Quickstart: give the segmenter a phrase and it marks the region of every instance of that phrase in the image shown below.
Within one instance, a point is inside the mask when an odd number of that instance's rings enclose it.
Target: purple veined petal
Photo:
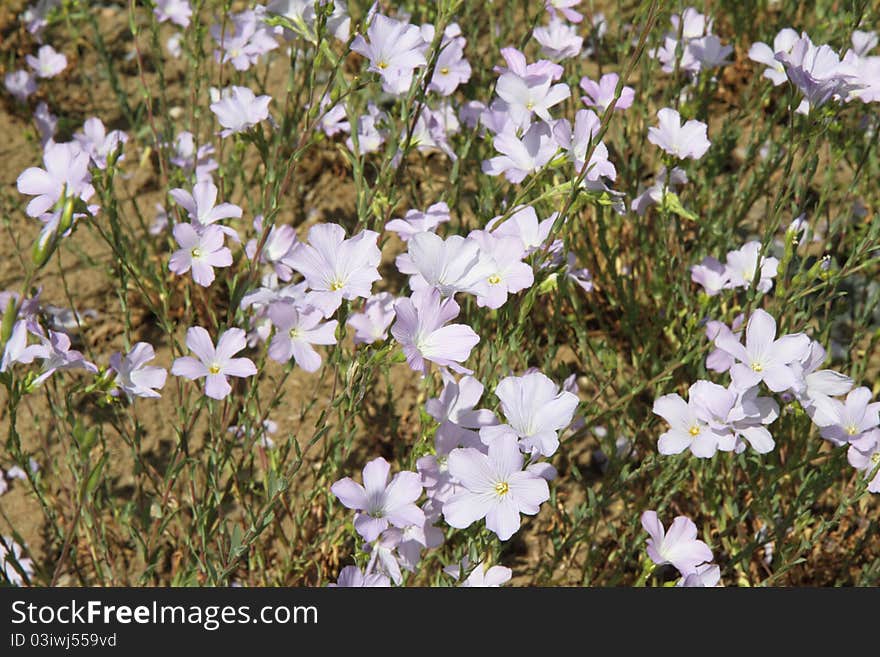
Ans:
[[[293,356],[292,343],[286,333],[281,333],[274,336],[269,344],[268,354],[271,359],[282,364],[290,360]]]
[[[786,365],[774,365],[764,368],[762,374],[763,381],[772,392],[783,392],[797,386],[799,381],[799,377],[795,373],[792,368]]]
[[[300,339],[290,340],[290,350],[293,358],[298,366],[306,372],[316,372],[321,366],[322,359],[320,355],[307,341]]]
[[[375,518],[363,513],[358,513],[354,520],[354,526],[356,531],[368,542],[372,542],[388,527],[389,523],[386,518]]]
[[[205,380],[205,394],[209,397],[219,400],[223,399],[228,396],[231,391],[231,387],[226,377],[222,374],[214,374],[208,373]]]
[[[227,267],[232,265],[233,259],[230,249],[223,247],[215,251],[209,253],[203,260],[206,265],[213,267]]]
[[[671,427],[681,429],[687,429],[691,423],[692,419],[692,414],[687,403],[681,396],[676,393],[661,396],[654,401],[652,412],[663,418]]]
[[[467,489],[476,493],[489,493],[493,491],[496,478],[496,474],[487,456],[474,448],[460,448],[452,450],[448,457],[447,466],[451,475],[460,482]]]
[[[147,362],[155,358],[155,352],[153,346],[146,342],[138,342],[133,346],[128,355],[128,358],[131,363],[133,368],[137,368],[143,365]]]
[[[427,359],[440,358],[460,362],[466,360],[474,346],[479,343],[480,338],[469,326],[462,324],[452,324],[440,328],[432,332],[429,337],[425,339],[421,346],[421,352]]]
[[[508,434],[501,437],[497,440],[492,441],[488,449],[488,459],[494,468],[497,477],[505,482],[513,473],[521,472],[523,464],[523,456],[518,447],[516,441],[513,436]]]
[[[211,338],[206,329],[199,326],[195,326],[188,329],[186,339],[186,345],[204,364],[215,360],[215,350]]]
[[[742,363],[736,363],[730,368],[731,377],[734,387],[738,390],[747,390],[759,384],[762,379],[762,374],[753,370],[752,368]]]
[[[541,504],[549,499],[549,487],[546,480],[528,471],[513,473],[508,480],[510,490],[509,494],[513,496],[522,513],[532,515],[538,513]]]
[[[698,533],[696,525],[688,518],[683,516],[676,517],[666,533],[664,544],[673,544],[682,541],[690,541],[696,539]],[[707,561],[711,561],[711,557]]]
[[[379,457],[367,463],[363,469],[363,484],[368,496],[371,497],[376,494],[380,494],[384,496],[390,470],[390,465],[383,457]]]
[[[340,501],[346,507],[353,510],[362,510],[367,508],[368,502],[365,488],[347,476],[331,485],[331,491]]]
[[[424,511],[414,504],[408,504],[397,506],[388,512],[387,516],[390,523],[399,528],[404,528],[414,526],[418,527],[424,525],[425,521],[425,516]]]
[[[687,432],[675,429],[671,429],[661,435],[658,441],[658,450],[661,455],[673,455],[681,453],[690,446],[693,439]]]
[[[694,437],[690,444],[691,453],[699,458],[712,458],[718,449],[718,437],[708,429],[703,429],[699,434]]]
[[[240,351],[246,348],[247,344],[245,330],[234,327],[225,331],[220,337],[218,341],[215,353],[215,359],[221,363],[226,361]]]
[[[746,328],[746,347],[749,353],[753,356],[760,354],[766,354],[770,355],[772,346],[776,338],[776,334],[777,328],[775,319],[766,312],[761,309],[756,309],[752,314]]]
[[[394,476],[386,489],[386,507],[392,508],[398,505],[409,504],[415,502],[421,494],[423,489],[420,476],[416,472],[401,471]]]
[[[192,260],[191,263],[192,275],[194,282],[203,287],[208,287],[213,283],[215,276],[212,266],[206,262],[201,260]]]
[[[505,541],[518,531],[521,523],[519,510],[509,494],[502,497],[500,501],[493,505],[486,515],[486,527],[497,534],[500,540]]]
[[[463,491],[456,494],[443,504],[442,510],[445,521],[451,526],[458,529],[463,529],[469,526],[474,522],[486,517],[494,506],[496,497],[493,493],[483,493],[479,494],[468,491]]]
[[[172,375],[186,378],[192,380],[202,377],[207,376],[209,372],[206,366],[198,359],[190,357],[182,357],[176,359],[172,365],[171,371]]]
[[[256,375],[258,371],[255,365],[251,359],[242,357],[243,358],[233,358],[227,361],[223,364],[222,373],[225,375],[244,378]]]
[[[640,517],[641,524],[644,529],[655,542],[659,544],[662,543],[665,533],[664,527],[659,520],[656,511],[652,510],[645,510]]]
[[[315,329],[309,330],[304,333],[305,338],[312,344],[325,345],[333,345],[337,343],[335,334],[338,324],[338,320],[331,320]]]
[[[195,202],[192,195],[184,189],[176,188],[169,191],[169,196],[190,215],[191,218],[197,218],[197,210]]]
[[[803,333],[784,335],[773,343],[771,356],[773,361],[784,364],[789,364],[796,361],[800,361],[808,357],[810,349],[810,339]]]
[[[749,353],[734,333],[728,330],[722,330],[715,339],[715,343],[717,347],[734,358],[742,362],[748,362],[749,358]]]
[[[742,436],[757,453],[762,454],[769,453],[774,449],[775,445],[774,439],[767,428],[763,426],[746,427],[741,432]]]
[[[148,397],[159,398],[160,394],[148,389],[160,389],[164,387],[167,377],[167,373],[164,368],[152,366],[149,366],[132,373],[131,378],[134,383],[144,389],[141,393],[141,396]]]
[[[30,167],[20,174],[17,180],[17,188],[20,193],[30,195],[41,195],[52,196],[60,193],[60,185],[51,177],[47,171],[37,167]]]

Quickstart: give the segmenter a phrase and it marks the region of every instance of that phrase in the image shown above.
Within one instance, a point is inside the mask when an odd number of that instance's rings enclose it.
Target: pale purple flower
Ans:
[[[155,358],[154,348],[147,342],[137,342],[125,356],[118,352],[111,355],[110,360],[110,368],[116,372],[115,382],[116,386],[127,394],[130,399],[134,397],[159,398],[160,394],[155,390],[162,388],[165,384],[167,373],[164,368],[146,365],[147,362]]]
[[[37,91],[36,81],[33,75],[25,70],[16,70],[6,74],[4,80],[6,90],[14,97],[21,102],[25,102],[28,97]]]
[[[460,446],[479,447],[481,443],[476,429],[486,426],[496,425],[498,421],[493,412],[487,409],[475,409],[482,396],[484,388],[480,382],[471,376],[465,376],[456,381],[451,377],[444,377],[444,387],[438,398],[429,398],[425,404],[425,411],[440,424],[435,433],[435,447],[438,455],[445,456],[453,449]]]
[[[278,301],[269,306],[268,315],[277,332],[269,345],[268,356],[277,362],[284,363],[292,358],[304,371],[315,372],[321,367],[321,357],[311,345],[336,345],[335,331],[338,324],[337,319],[322,323],[323,315],[319,309],[311,307],[298,307],[295,303],[287,301]]]
[[[71,341],[67,334],[50,330],[48,339],[41,336],[42,344],[34,346],[27,355],[43,361],[41,375],[34,380],[34,385],[39,385],[57,370],[84,369],[91,373],[98,373],[98,368],[92,363],[85,360],[83,354],[78,351],[70,349]]]
[[[351,45],[351,49],[365,57],[371,62],[368,71],[378,73],[382,79],[383,91],[393,95],[402,95],[409,89],[415,69],[427,65],[424,53],[427,46],[422,37],[421,31],[418,26],[395,20],[377,13],[367,29],[368,43],[362,35],[357,35]]]
[[[332,587],[390,587],[390,580],[386,575],[378,573],[373,573],[365,574],[356,566],[351,565],[343,568],[340,572],[336,583],[332,583],[327,586]]]
[[[427,374],[430,361],[442,367],[448,367],[457,372],[467,374],[472,373],[460,364],[468,358],[472,349],[481,339],[469,326],[462,324],[446,324],[459,315],[459,306],[452,297],[442,300],[439,291],[433,288],[414,292],[411,298],[398,299],[395,303],[396,321],[391,330],[393,336],[402,346],[407,362],[412,369]]]
[[[284,224],[272,226],[260,253],[260,262],[270,264],[279,279],[286,282],[292,278],[293,270],[289,262],[290,257],[293,253],[298,243],[295,231],[292,226]],[[245,247],[245,253],[249,259],[253,259],[256,255],[257,246],[262,238],[263,228],[263,218],[261,214],[254,218],[253,224],[259,237],[249,241]]]
[[[558,19],[551,19],[548,25],[535,28],[533,32],[534,39],[541,45],[541,52],[551,60],[558,61],[579,55],[583,46],[583,38],[578,35],[576,27]]]
[[[0,363],[0,373],[6,372],[14,363],[28,364],[33,362],[34,358],[41,357],[44,352],[40,345],[27,345],[28,327],[28,320],[24,319],[19,319],[13,326],[10,336],[5,344],[2,359]]]
[[[368,542],[376,540],[383,531],[392,525],[401,529],[411,525],[424,526],[425,514],[414,502],[421,496],[423,488],[418,473],[406,471],[397,472],[389,483],[390,465],[384,458],[379,457],[367,463],[362,471],[363,485],[357,483],[347,476],[331,485],[331,490],[345,507],[357,511],[354,521],[355,530]]]
[[[346,240],[344,228],[337,224],[327,223],[311,226],[308,235],[308,243],[300,243],[288,258],[288,264],[304,276],[314,294],[311,303],[321,309],[327,318],[340,306],[343,299],[367,298],[371,295],[372,283],[382,278],[377,269],[381,259],[381,254],[377,246],[378,233],[367,229]]]
[[[192,10],[188,0],[155,0],[154,14],[159,23],[169,21],[184,29],[188,27],[192,14]]]
[[[222,24],[214,24],[211,29],[211,34],[222,50],[214,50],[217,61],[231,63],[236,70],[241,71],[247,70],[258,62],[261,56],[278,47],[278,44],[263,22],[253,10],[246,10],[240,13],[232,15],[224,32]]]
[[[321,130],[329,138],[341,133],[348,133],[352,130],[348,119],[345,105],[341,102],[334,103],[330,95],[324,94],[319,104],[320,113],[317,122],[316,128]]]
[[[461,448],[453,450],[448,457],[449,472],[461,483],[463,489],[443,505],[443,514],[446,522],[453,527],[462,529],[485,517],[487,528],[505,542],[520,528],[520,514],[533,515],[537,514],[542,503],[549,499],[549,488],[546,481],[532,471],[523,470],[523,456],[513,435],[501,436],[490,445],[487,454],[473,448]]]
[[[233,86],[223,90],[218,101],[211,103],[210,108],[217,117],[219,123],[225,129],[219,134],[223,137],[248,130],[269,117],[268,106],[272,99],[267,95],[256,96],[248,87]]]
[[[555,17],[558,10],[565,19],[573,23],[580,23],[583,19],[583,15],[571,8],[578,5],[582,0],[545,0],[545,6],[551,17]]]
[[[743,392],[732,386],[728,391],[734,394],[736,401],[733,407],[727,416],[726,422],[731,432],[730,438],[719,442],[719,449],[723,451],[735,451],[739,453],[745,450],[747,443],[759,454],[769,453],[775,446],[775,441],[766,426],[775,421],[779,415],[779,405],[772,397],[759,397],[759,387],[751,388]]]
[[[650,127],[648,133],[648,140],[669,154],[679,159],[691,158],[696,160],[701,158],[709,148],[711,144],[707,138],[707,124],[696,120],[689,120],[682,125],[680,116],[678,111],[670,108],[662,108],[658,112],[659,127]]]
[[[559,432],[570,425],[579,402],[578,397],[572,393],[561,389],[548,377],[538,371],[519,376],[509,376],[502,379],[494,391],[501,403],[501,410],[508,424],[485,427],[480,431],[480,437],[483,442],[490,445],[508,435],[511,430],[519,440],[519,445],[524,452],[534,455],[551,456],[557,451],[559,444]]]
[[[880,424],[880,402],[871,402],[871,390],[866,387],[860,387],[852,390],[848,393],[844,402],[832,398],[827,412],[831,423],[822,427],[820,432],[822,437],[839,446],[858,441],[867,433],[875,430]]]
[[[558,147],[549,124],[542,122],[538,122],[531,125],[520,139],[512,129],[495,136],[493,142],[496,150],[502,154],[481,163],[483,172],[494,177],[503,173],[509,182],[518,183],[531,173],[537,172],[550,162],[557,153]]]
[[[283,32],[285,39],[292,40],[300,36],[313,43],[317,43],[316,27],[317,19],[316,8],[326,6],[327,3],[316,4],[315,0],[271,0],[265,9],[270,13],[286,17],[294,25],[295,31],[285,28]],[[350,18],[347,12],[346,3],[341,0],[337,0],[333,4],[332,12],[326,21],[326,30],[337,39],[343,42],[348,41],[350,28]]]
[[[191,193],[181,188],[176,188],[169,191],[171,198],[186,211],[194,227],[198,230],[202,230],[220,220],[230,218],[241,218],[242,210],[239,206],[229,203],[217,203],[218,188],[209,179],[195,184]],[[233,228],[219,226],[223,233],[232,237],[235,241],[239,241],[237,232]]]
[[[836,409],[830,398],[846,394],[852,389],[853,383],[851,378],[833,370],[819,368],[827,357],[827,353],[823,346],[816,341],[812,341],[808,355],[804,360],[793,364],[794,368],[799,372],[798,378],[804,384],[795,390],[795,395],[814,423],[821,427],[835,423]]]
[[[209,226],[198,229],[191,224],[179,223],[174,226],[173,234],[178,244],[181,248],[172,254],[169,261],[169,270],[181,276],[191,269],[193,280],[198,284],[204,287],[209,287],[215,278],[214,267],[221,268],[231,266],[233,262],[231,251],[224,244],[224,234],[219,226]]]
[[[500,587],[512,578],[512,569],[498,565],[490,567],[485,561],[476,564],[465,579],[460,583],[458,587],[473,588]],[[470,565],[469,559],[465,557],[460,564],[453,564],[444,568],[443,572],[458,580],[460,579],[463,571],[467,571]]]
[[[727,256],[726,269],[730,287],[736,288],[740,287],[747,288],[751,286],[759,266],[760,268],[760,275],[756,288],[766,294],[772,287],[773,283],[772,279],[777,275],[779,260],[774,257],[760,257],[761,243],[757,241],[750,241],[738,250],[729,252]]]
[[[664,395],[655,400],[653,407],[653,413],[662,417],[670,425],[670,429],[661,435],[658,442],[658,450],[660,454],[667,455],[679,454],[688,448],[695,457],[708,458],[714,456],[720,444],[731,441],[731,431],[726,425],[726,421],[736,402],[736,394],[708,381],[698,381],[689,388],[687,403],[676,393]]]
[[[29,216],[38,217],[52,208],[63,196],[74,197],[87,201],[94,193],[88,168],[90,159],[88,153],[84,152],[76,142],[59,143],[49,142],[44,149],[43,160],[45,168],[29,167],[17,178],[17,187],[20,193],[35,196],[28,204],[26,211]]]
[[[880,43],[880,36],[874,31],[870,31],[854,30],[851,36],[852,52],[859,57],[864,57]]]
[[[865,478],[873,476],[868,484],[867,490],[872,493],[880,493],[880,456],[880,430],[875,429],[864,434],[857,440],[850,443],[847,454],[848,460],[851,466],[864,473]]]
[[[200,145],[196,150],[194,135],[187,131],[183,131],[178,134],[173,143],[174,155],[168,159],[171,164],[182,169],[187,176],[194,172],[197,183],[211,182],[211,173],[219,167],[218,163],[213,159],[214,147],[209,143]]]
[[[570,251],[567,253],[564,270],[564,274],[568,280],[579,286],[583,291],[588,293],[592,291],[594,287],[592,280],[592,276],[590,272],[587,268],[577,266],[577,257],[574,252]]]
[[[782,392],[799,386],[799,372],[793,367],[794,363],[805,359],[810,349],[810,339],[803,333],[789,334],[776,339],[776,320],[762,309],[756,309],[750,317],[745,331],[746,341],[745,347],[732,333],[721,332],[715,339],[716,346],[731,355],[736,361],[730,370],[733,382],[738,389],[745,390],[754,386],[763,381],[772,392]]]
[[[32,55],[27,55],[26,60],[28,64],[34,71],[38,78],[51,78],[61,73],[67,66],[67,60],[65,55],[56,51],[51,45],[44,45],[39,48],[36,57]]]
[[[236,358],[232,357],[246,347],[245,332],[239,328],[230,328],[220,335],[215,349],[208,331],[199,325],[187,329],[186,346],[195,354],[196,358],[188,356],[177,358],[172,365],[171,373],[175,376],[183,377],[192,380],[205,377],[205,394],[209,397],[219,400],[227,397],[232,390],[227,378],[228,376],[245,378],[257,374],[257,368],[251,360],[245,357]]]
[[[436,92],[444,96],[450,96],[459,85],[466,83],[470,78],[472,72],[470,64],[464,57],[463,50],[466,42],[464,38],[458,37],[445,41],[442,45],[428,90]]]
[[[444,201],[432,205],[424,212],[416,210],[410,210],[401,218],[392,219],[385,226],[386,230],[397,233],[401,240],[405,242],[418,232],[434,232],[440,224],[450,221],[450,212],[448,206]]]
[[[5,578],[11,585],[20,587],[29,582],[34,574],[34,564],[31,558],[25,556],[23,548],[10,536],[0,536],[0,568]]]
[[[180,31],[171,36],[166,40],[165,47],[170,56],[176,59],[180,58],[183,54],[183,48],[182,50],[181,42],[184,36]]]
[[[33,118],[35,124],[40,135],[41,143],[44,147],[53,139],[57,131],[58,121],[58,117],[52,114],[49,110],[48,105],[44,102],[40,102],[34,111]]]
[[[354,344],[370,344],[380,341],[384,341],[388,335],[388,330],[395,317],[394,306],[394,296],[387,292],[382,292],[373,295],[366,300],[362,312],[352,314],[346,323],[356,330],[353,338]]]
[[[790,53],[799,37],[796,31],[790,28],[783,28],[774,39],[772,47],[767,44],[760,42],[753,43],[750,48],[748,54],[749,59],[758,63],[763,64],[767,67],[762,73],[763,77],[768,78],[774,86],[778,86],[786,82],[788,78],[786,74],[784,65],[776,57],[776,53]]]
[[[276,433],[278,429],[277,423],[269,419],[265,419],[259,426],[232,426],[228,428],[228,433],[230,433],[240,440],[250,440],[252,444],[256,444],[265,449],[270,450],[275,448],[275,443],[270,434]]]
[[[729,274],[727,268],[719,261],[713,257],[707,255],[700,264],[691,266],[691,280],[696,283],[702,286],[705,292],[709,296],[716,296],[720,291],[729,287]]]
[[[396,564],[400,567],[411,572],[416,572],[417,567],[421,560],[422,550],[435,548],[441,546],[444,539],[443,532],[432,525],[427,516],[423,525],[410,525],[404,528],[390,527],[383,532],[380,543],[392,547],[396,550]]]
[[[513,236],[519,238],[527,254],[531,254],[546,243],[556,217],[555,213],[543,221],[539,221],[535,209],[529,205],[518,209],[509,216],[503,223],[498,224],[504,215],[493,218],[487,225],[486,229],[491,231],[494,236]]]
[[[664,165],[655,177],[655,183],[634,199],[630,208],[640,216],[644,215],[650,206],[663,203],[664,194],[671,192],[675,193],[676,188],[687,183],[688,181],[686,173],[678,167],[674,167],[669,173]]]
[[[616,170],[614,166],[608,159],[608,150],[605,144],[600,141],[595,144],[594,140],[600,131],[600,119],[592,110],[583,109],[576,112],[574,130],[567,119],[561,119],[554,124],[553,133],[557,142],[567,153],[577,172],[584,170],[586,156],[590,143],[594,144],[589,163],[586,167],[584,180],[589,181],[597,181],[603,176],[613,181],[616,176]]]
[[[550,108],[566,100],[571,94],[570,89],[567,84],[561,83],[553,84],[554,78],[550,75],[529,75],[523,76],[510,70],[501,75],[496,85],[496,93],[507,104],[507,110],[517,127],[526,128],[534,114],[544,121],[550,121],[552,117],[549,112]]]
[[[408,242],[408,252],[397,257],[396,266],[401,273],[410,274],[410,287],[415,291],[427,288],[436,288],[444,298],[461,291],[469,291],[479,273],[480,249],[478,242],[458,235],[452,235],[445,239],[431,232],[421,232],[413,235]]]
[[[687,46],[689,53],[699,64],[702,70],[720,67],[731,63],[729,57],[733,52],[733,47],[729,45],[723,45],[718,37],[713,34],[710,34],[694,39],[688,42]]]
[[[581,77],[580,86],[587,95],[580,99],[587,107],[594,108],[598,111],[605,112],[615,97],[616,89],[620,79],[618,73],[608,73],[601,76],[598,83],[587,77]],[[634,88],[625,85],[622,89],[621,94],[614,107],[615,111],[621,111],[629,108],[634,100]]]
[[[718,320],[709,320],[706,324],[706,335],[707,339],[713,342],[723,332],[730,334],[731,339],[738,340],[734,332],[739,333],[745,321],[744,315],[740,314],[733,320],[731,328]],[[719,373],[728,372],[735,362],[735,358],[721,349],[716,347],[707,357],[706,362],[706,368]]]
[[[684,575],[693,574],[698,566],[712,561],[713,555],[707,544],[697,538],[697,527],[687,516],[679,516],[674,519],[667,533],[658,518],[656,511],[648,510],[641,515],[641,525],[649,535],[647,542],[647,554],[656,565],[671,564]]]
[[[856,73],[848,64],[841,62],[839,56],[827,45],[815,46],[805,33],[793,46],[789,52],[777,52],[774,57],[782,63],[789,79],[803,94],[810,107],[817,107],[823,105],[835,95],[845,97],[851,91],[861,86]]]
[[[357,150],[360,155],[378,151],[386,138],[386,131],[378,127],[387,121],[387,115],[377,107],[371,100],[367,106],[367,111],[358,117],[355,134],[357,138]],[[354,139],[351,135],[346,141],[346,146],[354,153],[355,145]]]
[[[156,236],[162,234],[168,227],[169,221],[167,212],[164,206],[159,203],[155,203],[156,214],[153,221],[148,230],[149,234]]]
[[[117,162],[123,160],[122,147],[128,140],[126,133],[119,130],[114,130],[108,133],[102,121],[95,117],[85,120],[82,132],[75,133],[74,137],[84,151],[88,153],[93,163],[100,169],[106,169],[109,158],[118,152]]]
[[[702,565],[696,566],[694,572],[685,575],[676,583],[676,587],[712,588],[717,586],[720,580],[721,573],[719,565],[706,563]]]
[[[507,300],[508,295],[517,293],[530,287],[534,281],[534,275],[531,265],[522,261],[527,255],[520,239],[514,236],[497,236],[484,231],[473,231],[468,238],[477,242],[480,250],[479,261],[471,275],[472,281],[467,290],[477,296],[477,306],[495,309],[500,308]]]

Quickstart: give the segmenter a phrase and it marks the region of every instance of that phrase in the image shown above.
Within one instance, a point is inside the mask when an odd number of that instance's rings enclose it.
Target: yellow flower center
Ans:
[[[496,274],[493,274],[488,277],[488,283],[492,285],[496,285],[500,283],[502,281],[501,280],[500,276]]]
[[[295,339],[299,337],[299,332],[298,328],[291,328],[289,331],[289,336],[291,339]]]
[[[196,259],[201,257],[203,255],[202,254],[201,250],[197,247],[191,250],[191,254],[192,258]]]
[[[495,484],[494,490],[498,496],[502,496],[506,495],[509,491],[509,484],[506,482],[499,482]]]
[[[872,453],[871,459],[872,463],[876,465],[878,463],[880,463],[880,451],[879,451]]]
[[[330,286],[330,290],[333,291],[337,291],[343,288],[344,287],[344,283],[338,280],[334,280],[331,284]]]
[[[763,365],[758,362],[754,362],[751,364],[751,368],[756,372],[760,372],[759,373],[763,371]]]
[[[689,434],[694,437],[700,434],[701,430],[699,426],[695,424],[695,425],[691,426],[689,430]]]
[[[449,71],[449,69],[448,67],[444,67],[440,69],[440,73],[443,75],[448,75]]]
[[[855,425],[851,424],[845,428],[847,434],[851,436],[856,435],[859,433],[858,429]]]
[[[384,61],[379,61],[377,65],[379,69],[385,70],[387,67],[388,69],[388,63]]]
[[[215,363],[211,365],[210,365],[208,369],[209,373],[213,375],[219,373],[221,369],[219,365]]]
[[[534,107],[534,102],[532,101],[528,101],[526,105],[526,108],[531,111]]]

